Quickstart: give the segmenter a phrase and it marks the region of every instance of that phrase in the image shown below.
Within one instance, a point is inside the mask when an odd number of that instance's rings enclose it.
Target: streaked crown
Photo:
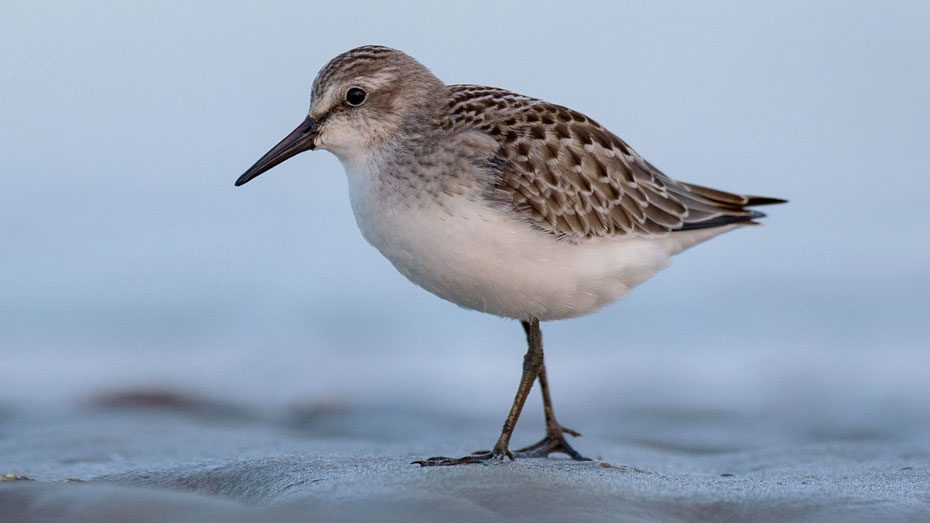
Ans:
[[[332,59],[318,74],[312,85],[310,116],[321,123],[316,143],[319,148],[327,149],[343,158],[365,153],[390,141],[401,140],[413,133],[421,132],[431,127],[445,108],[448,92],[446,86],[425,67],[403,52],[383,46],[364,46],[350,50]]]

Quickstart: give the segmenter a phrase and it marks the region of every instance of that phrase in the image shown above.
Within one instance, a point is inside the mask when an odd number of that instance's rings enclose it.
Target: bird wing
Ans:
[[[783,201],[777,199],[739,195],[673,180],[646,161],[621,139],[590,118],[574,110],[500,89],[473,85],[452,86],[451,114],[455,125],[479,130],[495,138],[500,147],[490,163],[499,175],[496,188],[509,198],[512,204],[537,226],[555,234],[574,237],[594,237],[627,235],[654,236],[677,231],[748,222],[765,215],[746,207]]]

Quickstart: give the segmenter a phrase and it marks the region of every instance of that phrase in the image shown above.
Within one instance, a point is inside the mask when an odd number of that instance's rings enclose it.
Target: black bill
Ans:
[[[235,181],[235,185],[240,186],[288,159],[300,153],[314,148],[314,140],[317,135],[319,127],[319,121],[308,116],[301,124],[263,156],[251,167]]]

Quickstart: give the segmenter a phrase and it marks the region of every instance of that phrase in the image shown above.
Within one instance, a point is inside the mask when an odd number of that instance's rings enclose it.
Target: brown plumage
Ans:
[[[574,110],[501,89],[474,85],[449,86],[451,126],[456,130],[476,129],[493,137],[501,146],[492,163],[499,175],[498,188],[509,194],[513,204],[534,224],[552,233],[573,237],[590,237],[628,235],[657,236],[677,231],[749,222],[764,215],[748,207],[785,202],[781,199],[739,195],[673,180],[646,161],[621,139],[590,118]]]

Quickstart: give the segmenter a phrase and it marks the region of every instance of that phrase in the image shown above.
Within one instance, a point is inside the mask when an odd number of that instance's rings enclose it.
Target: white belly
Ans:
[[[352,208],[363,236],[412,282],[440,297],[463,307],[515,319],[555,320],[587,314],[617,300],[665,266],[673,254],[733,228],[725,227],[677,233],[661,238],[595,238],[574,242],[559,240],[551,234],[534,229],[520,217],[461,196],[444,196],[441,202],[429,198],[413,199],[377,184],[377,177],[365,169],[354,169],[346,163]]]

